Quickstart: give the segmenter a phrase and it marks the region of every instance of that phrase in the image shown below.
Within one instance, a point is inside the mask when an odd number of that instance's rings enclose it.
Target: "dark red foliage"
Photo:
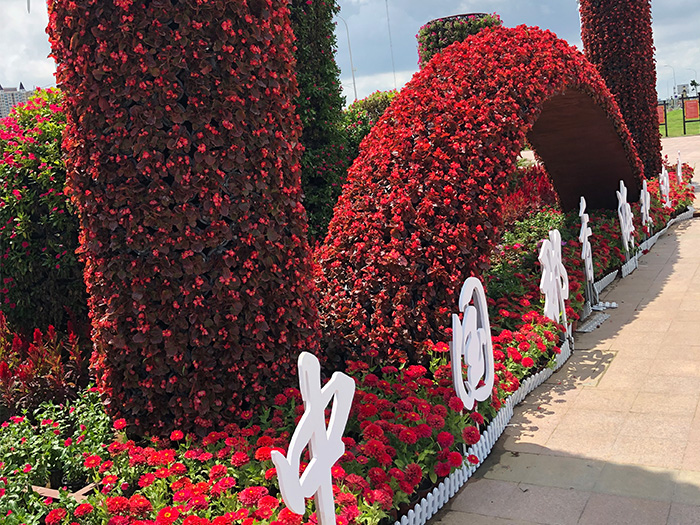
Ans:
[[[301,204],[299,126],[291,101],[297,93],[287,2],[280,0],[212,1],[51,0],[49,34],[58,67],[57,80],[65,90],[68,119],[66,137],[68,187],[81,213],[81,245],[93,327],[94,359],[98,382],[108,398],[111,415],[129,420],[131,432],[167,435],[175,428],[202,433],[225,422],[239,419],[296,380],[295,363],[300,350],[318,350],[318,324],[305,213]]]
[[[644,165],[645,177],[651,179],[661,173],[661,147],[657,111],[656,75],[651,17],[651,0],[580,0],[581,34],[586,56],[596,67],[614,95],[635,143],[638,154]]]
[[[427,341],[449,341],[450,313],[455,312],[459,289],[467,276],[481,274],[488,266],[489,256],[503,218],[501,208],[507,175],[514,172],[517,157],[546,100],[569,89],[587,93],[609,116],[630,158],[640,166],[618,108],[600,76],[583,55],[550,32],[523,26],[512,29],[486,29],[436,55],[402,90],[364,141],[358,158],[350,170],[324,244],[316,255],[322,271],[319,280],[322,294],[321,315],[326,351],[339,362],[351,356],[378,357],[383,361],[424,361],[423,348]]]

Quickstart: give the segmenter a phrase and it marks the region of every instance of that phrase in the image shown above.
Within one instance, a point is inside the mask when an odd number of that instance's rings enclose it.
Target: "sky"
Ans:
[[[508,27],[524,24],[551,30],[571,44],[581,48],[577,0],[339,0],[340,14],[347,26],[339,18],[336,29],[337,45],[336,59],[341,70],[341,80],[347,104],[355,99],[350,62],[350,52],[355,71],[355,84],[358,98],[362,98],[377,90],[385,90],[403,86],[418,69],[417,41],[415,36],[421,26],[432,19],[457,14],[479,12],[498,13]],[[26,0],[0,0],[0,86],[17,87],[21,81],[26,88],[55,86],[53,59],[49,58],[50,49],[45,31],[48,19],[46,5],[43,0],[32,0],[31,13],[27,13]],[[696,0],[651,0],[657,68],[657,90],[661,99],[673,94],[674,76],[676,84],[688,83],[693,77],[700,82],[700,3]]]

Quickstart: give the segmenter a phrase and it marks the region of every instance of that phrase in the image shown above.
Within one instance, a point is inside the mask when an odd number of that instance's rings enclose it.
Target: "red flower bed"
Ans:
[[[515,161],[546,100],[569,89],[587,94],[608,113],[632,163],[639,163],[615,102],[595,69],[583,56],[550,32],[522,26],[514,29],[486,29],[439,54],[402,90],[363,143],[360,155],[348,173],[348,180],[335,211],[326,241],[316,254],[322,273],[318,278],[322,294],[321,311],[325,348],[337,366],[350,356],[377,357],[388,362],[424,362],[423,341],[448,339],[448,318],[465,277],[483,273],[503,219],[502,200],[506,175],[515,171]]]
[[[661,172],[661,147],[657,111],[656,74],[651,16],[651,0],[618,0],[612,1],[580,0],[581,34],[586,56],[596,67],[615,97],[634,140],[637,151],[644,165],[645,176],[650,179]]]
[[[318,350],[318,324],[304,209],[301,205],[299,123],[291,102],[297,92],[287,3],[282,1],[137,2],[126,0],[97,4],[90,0],[52,0],[48,32],[57,64],[57,81],[66,91],[67,126],[64,145],[67,152],[68,188],[81,213],[81,245],[96,352],[94,360],[98,383],[108,398],[111,414],[128,419],[131,432],[168,434],[173,428],[205,432],[227,421],[240,420],[295,379],[295,357],[300,350]]]
[[[124,418],[110,423],[94,393],[85,391],[73,406],[62,407],[50,406],[35,414],[35,422],[19,416],[0,424],[0,501],[12,501],[19,511],[26,510],[32,524],[76,520],[82,523],[175,523],[207,525],[236,523],[246,525],[267,521],[289,525],[313,525],[316,521],[312,499],[307,500],[305,517],[290,513],[281,500],[271,453],[275,449],[284,451],[304,409],[298,388],[289,388],[270,401],[260,424],[227,425],[223,432],[212,432],[200,439],[175,428],[168,440],[130,441],[121,433],[129,425]],[[463,454],[463,446],[478,443],[486,426],[508,396],[518,389],[523,379],[555,360],[563,327],[542,317],[536,263],[538,242],[550,227],[562,227],[564,259],[570,278],[573,308],[579,307],[583,274],[579,255],[577,215],[550,211],[516,224],[501,239],[512,243],[493,254],[491,267],[518,268],[517,280],[524,288],[507,297],[508,287],[498,287],[494,278],[488,281],[490,305],[500,307],[492,316],[496,379],[491,397],[467,413],[453,391],[451,368],[447,364],[448,344],[425,342],[424,352],[431,357],[429,366],[411,365],[400,368],[380,363],[349,361],[347,372],[356,379],[357,389],[343,439],[347,451],[331,470],[338,521],[342,525],[374,525],[398,518],[425,491],[466,461],[475,464],[484,458]],[[55,503],[25,489],[28,484],[45,485],[57,463],[66,467],[66,482],[92,479],[100,486],[82,504],[66,497]],[[594,246],[600,244],[600,235],[620,245],[613,218],[596,219],[597,211],[591,210]],[[674,214],[691,204],[693,194],[672,180],[677,204]],[[684,166],[686,184],[690,181],[692,170]],[[659,199],[652,194],[652,206],[659,206]],[[608,256],[606,264],[614,264],[615,257]]]

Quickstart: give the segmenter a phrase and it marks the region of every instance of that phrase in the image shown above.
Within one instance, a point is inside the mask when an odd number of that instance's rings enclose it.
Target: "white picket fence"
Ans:
[[[508,397],[496,416],[490,423],[481,435],[479,442],[466,450],[465,455],[475,455],[479,460],[479,464],[472,464],[465,461],[462,467],[457,469],[448,476],[425,497],[403,516],[395,525],[423,525],[444,506],[467,481],[486,458],[505,429],[513,414],[514,407],[518,404],[531,392],[539,386],[567,361],[571,354],[572,349],[567,338],[561,347],[561,353],[557,355],[555,369],[545,369],[524,380],[517,391]]]
[[[423,525],[443,507],[469,479],[488,456],[497,440],[503,433],[513,414],[514,407],[521,402],[531,392],[545,381],[568,360],[573,349],[573,340],[568,337],[561,347],[561,353],[557,355],[555,368],[543,370],[524,380],[519,389],[508,398],[497,414],[484,431],[479,442],[465,451],[465,457],[472,454],[479,458],[479,464],[472,464],[465,461],[462,467],[457,469],[448,476],[425,497],[395,523],[395,525]],[[642,252],[650,249],[672,224],[692,218],[695,210],[691,206],[689,210],[670,220],[666,227],[647,240],[640,244],[640,251],[622,267],[622,277],[629,275],[638,265],[638,260]],[[615,280],[619,272],[617,269],[593,284],[598,294]],[[591,312],[591,305],[587,303],[588,311]]]

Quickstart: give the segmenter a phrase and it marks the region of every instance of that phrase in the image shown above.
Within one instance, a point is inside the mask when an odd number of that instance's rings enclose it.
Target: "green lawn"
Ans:
[[[672,111],[670,109],[667,114],[668,126],[668,136],[671,137],[683,136],[683,126],[682,109],[677,109]],[[700,134],[700,123],[698,122],[686,123],[686,135],[696,135]],[[661,137],[665,137],[665,126],[660,126]]]

